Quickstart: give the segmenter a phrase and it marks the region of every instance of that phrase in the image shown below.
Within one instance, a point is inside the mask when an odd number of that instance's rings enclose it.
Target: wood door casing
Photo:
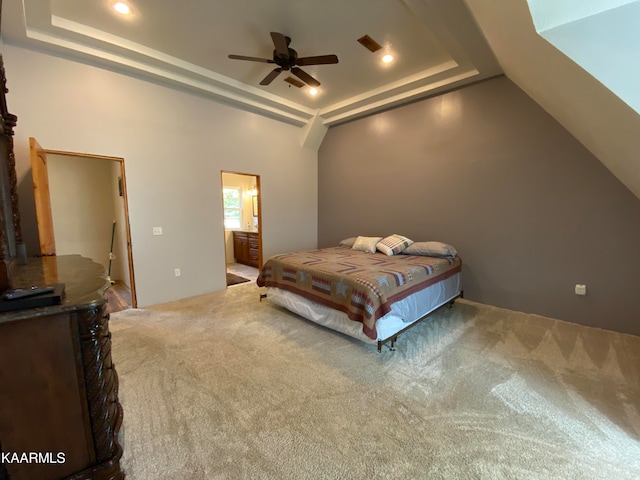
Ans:
[[[257,265],[251,265],[260,269],[263,263],[262,240],[262,232],[263,228],[262,217],[262,192],[260,175],[228,170],[221,170],[221,191],[225,186],[225,174],[245,176],[254,178],[257,192],[256,198],[257,208],[257,212],[258,230],[255,234],[257,238],[257,245],[254,245],[254,250],[257,249]],[[223,244],[226,245],[226,238],[224,238]]]
[[[35,205],[37,223],[39,238],[40,254],[44,256],[55,255],[56,253],[51,206],[46,153],[34,138],[30,137],[29,142]]]

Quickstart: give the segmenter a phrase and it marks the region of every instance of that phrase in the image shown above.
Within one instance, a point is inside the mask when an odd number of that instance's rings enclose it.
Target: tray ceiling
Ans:
[[[193,91],[299,126],[315,121],[327,126],[388,108],[500,73],[500,68],[462,0],[327,0],[322,2],[303,0],[236,0],[232,2],[148,0],[132,0],[133,15],[126,19],[116,15],[110,7],[110,0],[4,0],[2,33],[4,42],[52,52],[165,83],[177,88]],[[271,59],[274,47],[269,34],[272,30],[291,37],[291,46],[302,56],[337,54],[339,64],[301,67],[322,83],[317,96],[308,95],[308,87],[298,88],[285,81],[291,72],[283,72],[267,87],[258,84],[275,67],[270,64],[228,59],[229,53]],[[374,54],[356,41],[367,33],[384,48]],[[380,57],[388,52],[396,59],[390,64],[383,64]]]

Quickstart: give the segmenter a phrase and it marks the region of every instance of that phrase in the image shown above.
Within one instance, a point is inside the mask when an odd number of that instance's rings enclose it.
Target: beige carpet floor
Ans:
[[[144,309],[128,310],[111,315],[112,353],[120,381],[120,398],[124,409],[122,466],[129,480],[200,479],[640,479],[640,338],[505,310],[462,300],[401,336],[395,352],[385,351],[323,328],[258,299],[259,288],[246,283],[220,292]]]

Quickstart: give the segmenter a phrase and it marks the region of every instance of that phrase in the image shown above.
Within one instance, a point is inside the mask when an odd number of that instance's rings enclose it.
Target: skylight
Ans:
[[[640,14],[640,0],[585,0],[566,2],[559,2],[555,0],[527,0],[537,33],[565,54],[613,92],[640,114],[640,34],[640,29],[637,24]]]

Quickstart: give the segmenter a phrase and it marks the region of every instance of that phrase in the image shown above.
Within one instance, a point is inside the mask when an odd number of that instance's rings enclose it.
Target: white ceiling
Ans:
[[[109,9],[112,0],[4,0],[2,33],[4,42],[54,52],[163,81],[299,126],[304,126],[318,117],[325,127],[501,73],[500,67],[462,0],[243,0],[223,1],[201,0],[131,0],[135,15],[127,21]],[[270,31],[280,32],[292,38],[291,46],[303,57],[336,53],[339,64],[302,67],[321,82],[320,93],[312,98],[304,88],[291,87],[284,80],[290,72],[284,72],[267,87],[258,83],[275,67],[270,64],[228,59],[228,53],[272,59],[273,46]],[[383,46],[382,51],[371,53],[356,41],[366,33]],[[397,61],[384,66],[380,60],[383,53],[392,53]]]

